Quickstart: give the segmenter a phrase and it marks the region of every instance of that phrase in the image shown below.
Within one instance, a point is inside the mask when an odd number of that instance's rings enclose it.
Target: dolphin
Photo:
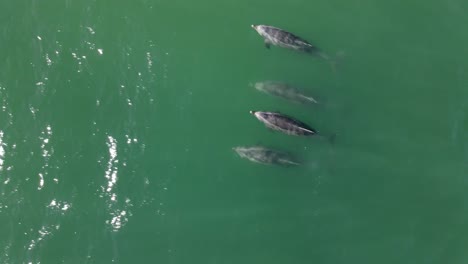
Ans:
[[[252,28],[257,31],[258,34],[264,38],[265,47],[269,49],[271,45],[275,45],[281,47],[295,50],[300,51],[320,57],[329,63],[333,71],[336,72],[336,66],[337,62],[325,53],[312,44],[306,40],[292,33],[282,29],[276,27],[265,25],[251,25]]]
[[[280,97],[288,100],[305,104],[318,104],[319,102],[312,97],[304,94],[298,89],[288,84],[282,82],[272,81],[265,81],[261,82],[255,82],[254,87],[258,90],[274,96]]]
[[[264,38],[265,46],[269,49],[271,45],[275,45],[280,47],[292,49],[301,51],[309,53],[316,51],[317,49],[316,47],[307,41],[298,36],[294,35],[294,34],[282,29],[276,27],[265,25],[251,25],[252,28],[258,32],[258,34]]]
[[[234,147],[233,149],[240,157],[245,158],[253,162],[270,165],[271,164],[283,166],[296,166],[301,164],[297,160],[288,153],[273,149],[261,146],[256,146],[246,147],[240,146],[238,147]]]
[[[278,112],[250,111],[250,113],[254,115],[258,120],[264,123],[267,127],[271,129],[276,130],[289,135],[302,136],[309,136],[316,135],[318,132],[306,124],[298,120],[286,115],[282,114]]]

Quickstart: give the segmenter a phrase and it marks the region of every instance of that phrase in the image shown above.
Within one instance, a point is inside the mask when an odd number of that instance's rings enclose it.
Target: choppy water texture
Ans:
[[[1,2],[0,12],[0,263],[392,263],[468,263],[468,50],[468,1],[458,0],[413,2],[403,1],[264,1],[159,1],[31,0]],[[324,53],[337,60],[335,72],[327,60],[276,47],[266,49],[260,36],[250,28],[250,24],[267,24],[287,29],[320,47]],[[250,110],[279,111],[302,120],[326,136],[336,134],[333,145],[324,138],[293,137],[270,131],[249,114]],[[287,168],[252,163],[234,154],[232,147],[258,144],[287,151],[302,158],[303,166]],[[268,79],[293,84],[323,103],[319,105],[299,105],[258,92],[250,84]]]

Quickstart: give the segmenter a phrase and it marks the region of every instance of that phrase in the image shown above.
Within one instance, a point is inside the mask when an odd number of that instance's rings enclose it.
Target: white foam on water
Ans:
[[[92,29],[94,28],[89,27],[85,27],[88,29],[89,33],[94,35],[95,33],[96,32]]]
[[[39,185],[38,190],[41,190],[43,188],[44,184],[44,178],[42,173],[39,173],[38,175],[40,179],[39,180]]]
[[[35,255],[32,253],[35,249],[39,250],[38,245],[42,243],[44,241],[52,236],[53,236],[54,232],[58,231],[61,225],[57,224],[53,224],[51,225],[45,225],[40,228],[37,232],[38,233],[32,233],[34,238],[30,241],[28,247],[27,245],[28,255],[28,263],[36,263],[40,264],[41,262],[40,261],[34,262],[32,261],[34,261],[31,256]],[[30,231],[33,232],[32,228]],[[25,235],[29,235],[27,234],[25,233]]]
[[[113,136],[107,135],[106,144],[108,148],[108,159],[105,168],[105,173],[106,185],[101,186],[102,192],[101,197],[105,199],[107,205],[109,217],[104,221],[112,231],[116,232],[122,228],[128,221],[131,214],[130,210],[133,205],[130,199],[126,197],[122,197],[115,192],[114,190],[119,178],[119,172],[118,165],[126,166],[125,162],[119,163],[118,141]],[[127,143],[135,140],[126,135]]]
[[[108,142],[106,143],[108,147],[109,151],[109,157],[110,155],[107,165],[107,169],[105,173],[105,177],[108,181],[106,190],[109,194],[111,192],[118,179],[118,168],[113,163],[118,164],[117,155],[117,140],[111,136],[108,136]]]
[[[136,138],[132,138],[128,135],[125,135],[125,136],[127,140],[127,144],[138,143],[138,139]]]
[[[113,227],[114,231],[116,231],[120,229],[127,221],[128,223],[128,218],[126,217],[127,213],[126,211],[117,211],[109,222],[109,219],[107,222]]]
[[[38,234],[36,238],[31,240],[28,247],[28,250],[31,251],[42,241],[47,237],[52,235],[53,230],[57,230],[59,229],[59,225],[54,225],[50,226],[42,226],[40,230],[38,230],[37,234]]]
[[[69,210],[72,206],[72,204],[64,201],[58,201],[55,199],[53,199],[46,207],[50,209],[52,209],[58,212],[62,212],[62,213]]]
[[[47,65],[50,66],[52,65],[52,61],[47,53],[46,52],[46,57],[45,55]]]
[[[41,154],[43,158],[44,163],[41,168],[41,170],[38,174],[39,178],[39,183],[38,190],[40,190],[44,187],[45,183],[45,178],[48,174],[49,164],[49,160],[53,152],[53,148],[49,147],[49,143],[52,135],[52,129],[50,125],[47,125],[44,131],[41,132],[41,136],[39,137],[41,141]]]
[[[153,64],[152,57],[150,52],[147,52],[146,54],[147,64],[148,72],[152,72],[151,71]]]
[[[30,236],[32,238],[27,246],[28,254],[28,261],[35,261],[31,256],[37,255],[31,252],[40,251],[39,245],[46,240],[53,236],[60,228],[60,223],[56,215],[64,216],[72,208],[72,204],[68,202],[64,201],[60,201],[56,199],[52,199],[49,203],[45,205],[47,210],[47,214],[48,224],[42,226],[39,230],[35,231],[31,228],[25,235]],[[21,221],[17,224],[21,225]]]
[[[5,143],[3,142],[4,132],[0,130],[0,173],[3,169],[5,154],[5,148],[4,150]]]
[[[36,117],[36,112],[39,111],[32,106],[31,105],[29,109],[34,118]],[[43,85],[42,81],[41,84],[38,85]]]

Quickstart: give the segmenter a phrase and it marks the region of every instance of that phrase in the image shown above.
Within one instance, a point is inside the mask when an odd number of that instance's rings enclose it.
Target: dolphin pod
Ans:
[[[276,27],[265,25],[253,25],[251,26],[264,40],[265,45],[269,50],[272,44],[279,47],[300,51],[307,53],[317,53],[327,60],[329,58],[322,53],[312,44],[306,40],[290,32]],[[249,111],[254,116],[268,128],[282,133],[287,135],[308,137],[317,135],[317,131],[309,125],[291,116],[275,111]],[[256,163],[284,166],[287,167],[300,165],[296,158],[287,152],[258,145],[249,147],[241,146],[232,148],[240,157]],[[288,100],[305,104],[319,104],[314,98],[305,94],[300,90],[285,83],[273,81],[255,82],[254,87],[258,90],[271,95],[281,97]]]

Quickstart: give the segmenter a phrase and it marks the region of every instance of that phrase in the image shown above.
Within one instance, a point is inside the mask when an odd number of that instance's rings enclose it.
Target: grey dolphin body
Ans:
[[[255,83],[254,87],[258,90],[269,94],[289,100],[301,103],[307,104],[311,104],[313,103],[318,104],[318,102],[313,98],[309,96],[304,95],[301,91],[294,87],[285,83],[273,81],[264,81]]]
[[[251,25],[251,27],[257,31],[264,39],[266,47],[269,48],[272,44],[280,47],[292,49],[306,52],[310,53],[316,51],[316,47],[307,41],[289,32],[279,28],[271,26],[263,25]]]
[[[291,155],[285,152],[280,151],[260,146],[254,146],[250,147],[236,147],[232,149],[241,157],[245,158],[253,162],[264,164],[273,164],[283,166],[291,166],[300,165],[300,163],[294,159]]]
[[[249,112],[254,115],[258,120],[264,123],[267,127],[284,133],[289,135],[304,136],[311,136],[316,134],[317,132],[312,128],[306,124],[300,121],[286,115],[276,112],[251,111]]]

